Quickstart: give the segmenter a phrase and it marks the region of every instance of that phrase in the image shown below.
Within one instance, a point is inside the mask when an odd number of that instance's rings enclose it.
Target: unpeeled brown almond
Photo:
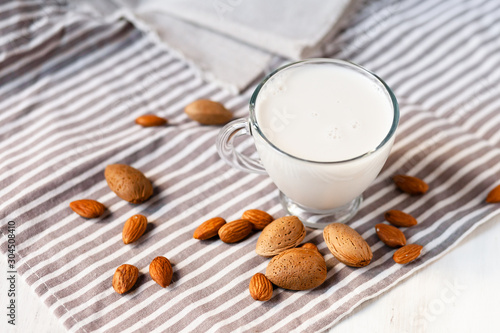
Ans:
[[[256,273],[251,279],[249,285],[249,292],[253,299],[260,301],[266,301],[272,298],[273,291],[273,287],[271,282],[265,275],[261,273]]]
[[[152,262],[150,263],[149,268],[149,272],[152,279],[158,284],[162,287],[165,288],[170,284],[172,279],[173,273],[172,267],[170,261],[166,258],[162,256],[157,256],[159,257],[154,258]]]
[[[69,205],[72,210],[79,215],[85,218],[96,218],[102,215],[105,210],[105,206],[101,203],[97,201],[89,199],[84,199],[80,200],[77,200],[70,203]]]
[[[410,262],[416,259],[420,256],[423,246],[416,244],[410,244],[405,246],[404,246],[399,249],[394,253],[393,258],[394,261],[399,264],[405,264]]]
[[[214,101],[203,99],[201,99],[191,103],[185,107],[185,112],[191,119],[196,121],[204,125],[221,125],[226,123],[230,121],[233,117],[232,113],[228,110],[220,103]]]
[[[242,219],[244,219],[248,220],[252,223],[254,231],[255,230],[262,230],[274,220],[274,219],[271,215],[264,211],[255,209],[245,211],[242,215]]]
[[[412,216],[411,215],[401,211],[397,210],[389,210],[384,214],[384,218],[390,223],[398,227],[410,227],[415,225],[418,223],[416,219]]]
[[[319,251],[316,245],[312,243],[306,243],[301,246],[303,248],[305,248],[317,251],[319,252]]]
[[[129,218],[125,223],[122,232],[122,239],[124,244],[128,244],[132,243],[136,241],[143,235],[146,230],[147,226],[147,219],[144,215],[136,214]]]
[[[387,245],[391,247],[398,247],[406,245],[406,240],[405,236],[402,231],[395,227],[386,224],[380,223],[375,226],[376,233],[381,241]]]
[[[405,175],[395,175],[393,178],[395,185],[401,190],[411,195],[418,195],[423,194],[427,192],[429,188],[428,184],[422,180],[416,177]]]
[[[167,124],[167,119],[151,114],[147,114],[139,117],[135,120],[136,124],[140,125],[144,127],[148,127],[161,126]]]
[[[130,290],[135,284],[138,278],[139,271],[137,267],[127,264],[125,264],[118,267],[115,272],[113,276],[112,285],[114,289],[117,293],[122,294]]]
[[[219,217],[214,217],[204,222],[195,230],[193,234],[193,238],[201,240],[205,240],[213,237],[217,235],[219,230],[222,226],[226,224],[226,222],[223,218]]]
[[[500,202],[500,185],[498,185],[489,192],[487,196],[486,201],[488,203],[496,203]]]
[[[221,240],[226,243],[234,243],[242,240],[250,234],[252,230],[252,224],[248,220],[240,219],[225,224],[219,229],[218,233]]]

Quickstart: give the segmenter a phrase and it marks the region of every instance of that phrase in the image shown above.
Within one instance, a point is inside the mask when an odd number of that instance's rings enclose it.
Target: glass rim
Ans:
[[[250,130],[254,127],[257,132],[273,149],[286,156],[306,162],[320,164],[339,164],[357,160],[370,155],[378,151],[388,143],[394,135],[399,122],[400,115],[398,102],[392,90],[382,79],[372,72],[359,65],[347,60],[324,58],[312,58],[290,63],[280,67],[268,74],[258,85],[251,96],[249,104],[250,120],[251,123]],[[281,149],[271,142],[264,134],[258,124],[255,112],[255,104],[260,91],[267,82],[276,74],[290,67],[309,63],[333,63],[353,68],[370,76],[382,86],[389,96],[393,107],[393,120],[389,131],[380,144],[373,149],[360,155],[347,159],[336,161],[318,161],[310,160],[293,155]]]

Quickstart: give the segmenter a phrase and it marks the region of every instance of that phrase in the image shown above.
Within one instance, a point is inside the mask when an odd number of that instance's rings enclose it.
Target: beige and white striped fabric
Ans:
[[[328,50],[330,56],[350,59],[381,75],[394,90],[400,102],[402,116],[391,158],[373,185],[366,192],[362,210],[350,224],[370,243],[375,256],[369,266],[355,270],[336,261],[326,248],[320,231],[309,230],[305,240],[316,243],[328,262],[328,278],[322,286],[309,291],[295,292],[276,289],[270,302],[256,302],[248,294],[248,283],[253,273],[264,272],[268,261],[254,253],[257,234],[233,246],[216,240],[202,242],[192,239],[193,230],[204,220],[216,215],[235,220],[245,209],[260,208],[278,216],[284,215],[269,177],[243,173],[225,165],[218,156],[213,142],[220,128],[199,126],[186,118],[182,107],[197,98],[207,98],[223,102],[238,117],[245,117],[250,90],[236,97],[198,79],[186,64],[159,46],[125,20],[107,24],[73,14],[57,2],[12,1],[0,3],[0,162],[1,252],[7,251],[7,220],[16,221],[17,270],[70,332],[317,332],[331,327],[363,301],[378,295],[442,255],[485,220],[496,213],[499,206],[484,203],[487,192],[500,181],[500,2],[489,0],[423,0],[370,1]],[[401,209],[415,216],[420,224],[404,231],[410,243],[424,245],[423,256],[405,267],[392,262],[393,251],[378,241],[374,228],[387,209]],[[155,194],[141,205],[128,204],[109,191],[102,173],[106,164],[125,163],[142,170],[155,186]],[[111,278],[116,268],[125,262],[139,267],[141,274],[135,291],[120,296],[111,289]],[[145,214],[152,223],[145,236],[135,245],[124,246],[120,237],[124,221],[135,212]],[[398,172],[421,177],[430,184],[430,191],[423,197],[410,197],[396,190],[389,178]],[[174,263],[173,285],[163,290],[152,281],[147,272],[150,261],[161,254]],[[89,197],[105,204],[110,212],[99,220],[85,220],[68,209],[69,201]],[[170,127],[144,129],[134,124],[135,117],[151,112],[169,118]],[[240,148],[252,151],[252,141],[246,140]]]

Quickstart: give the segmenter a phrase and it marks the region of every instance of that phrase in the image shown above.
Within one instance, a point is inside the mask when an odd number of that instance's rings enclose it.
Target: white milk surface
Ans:
[[[277,74],[265,84],[257,99],[255,108],[257,121],[264,134],[275,146],[294,156],[313,161],[327,162],[348,160],[373,150],[382,142],[390,130],[393,118],[392,105],[379,84],[365,77],[356,71],[338,66],[325,64],[310,64],[287,69]]]

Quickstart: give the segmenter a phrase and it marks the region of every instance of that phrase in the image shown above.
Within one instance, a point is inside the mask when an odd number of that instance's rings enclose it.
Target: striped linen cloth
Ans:
[[[213,144],[220,128],[198,125],[184,115],[183,106],[196,99],[207,98],[223,102],[238,117],[245,117],[251,89],[235,97],[213,85],[201,82],[187,65],[124,20],[107,24],[69,13],[63,6],[31,2],[3,2],[0,6],[0,164],[1,250],[7,252],[7,221],[16,221],[17,271],[71,332],[312,332],[328,329],[363,301],[375,297],[446,253],[470,232],[497,212],[498,206],[483,202],[487,193],[500,179],[500,2],[484,0],[409,0],[369,2],[328,50],[329,57],[349,58],[382,76],[398,95],[402,115],[396,142],[385,168],[366,193],[362,209],[350,224],[368,241],[375,255],[371,264],[364,268],[350,268],[336,261],[327,249],[320,230],[308,230],[305,241],[316,243],[329,265],[327,281],[316,289],[298,292],[276,289],[270,302],[255,302],[247,292],[251,275],[264,271],[269,260],[255,255],[256,234],[239,243],[230,245],[217,240],[202,242],[192,239],[194,228],[214,215],[236,220],[244,210],[258,207],[278,217],[284,214],[277,197],[277,190],[267,176],[242,173],[222,163]],[[418,218],[420,224],[404,231],[409,242],[425,246],[421,258],[405,266],[393,263],[393,251],[378,241],[374,228],[388,209],[401,209]],[[155,186],[154,196],[141,205],[127,204],[108,189],[103,174],[106,164],[125,163],[142,170]],[[136,265],[141,273],[135,291],[118,296],[110,285],[115,268],[124,263]],[[422,197],[411,197],[396,190],[389,177],[399,172],[425,178],[431,190]],[[136,212],[146,215],[152,224],[139,242],[125,247],[120,237],[124,221]],[[159,254],[170,259],[174,269],[173,284],[164,290],[154,283],[147,272],[150,261]],[[109,213],[99,220],[85,220],[69,210],[68,203],[81,198],[93,198],[107,205]],[[167,117],[172,125],[161,128],[140,128],[133,119],[148,112]],[[240,149],[252,152],[252,140],[245,140]]]

